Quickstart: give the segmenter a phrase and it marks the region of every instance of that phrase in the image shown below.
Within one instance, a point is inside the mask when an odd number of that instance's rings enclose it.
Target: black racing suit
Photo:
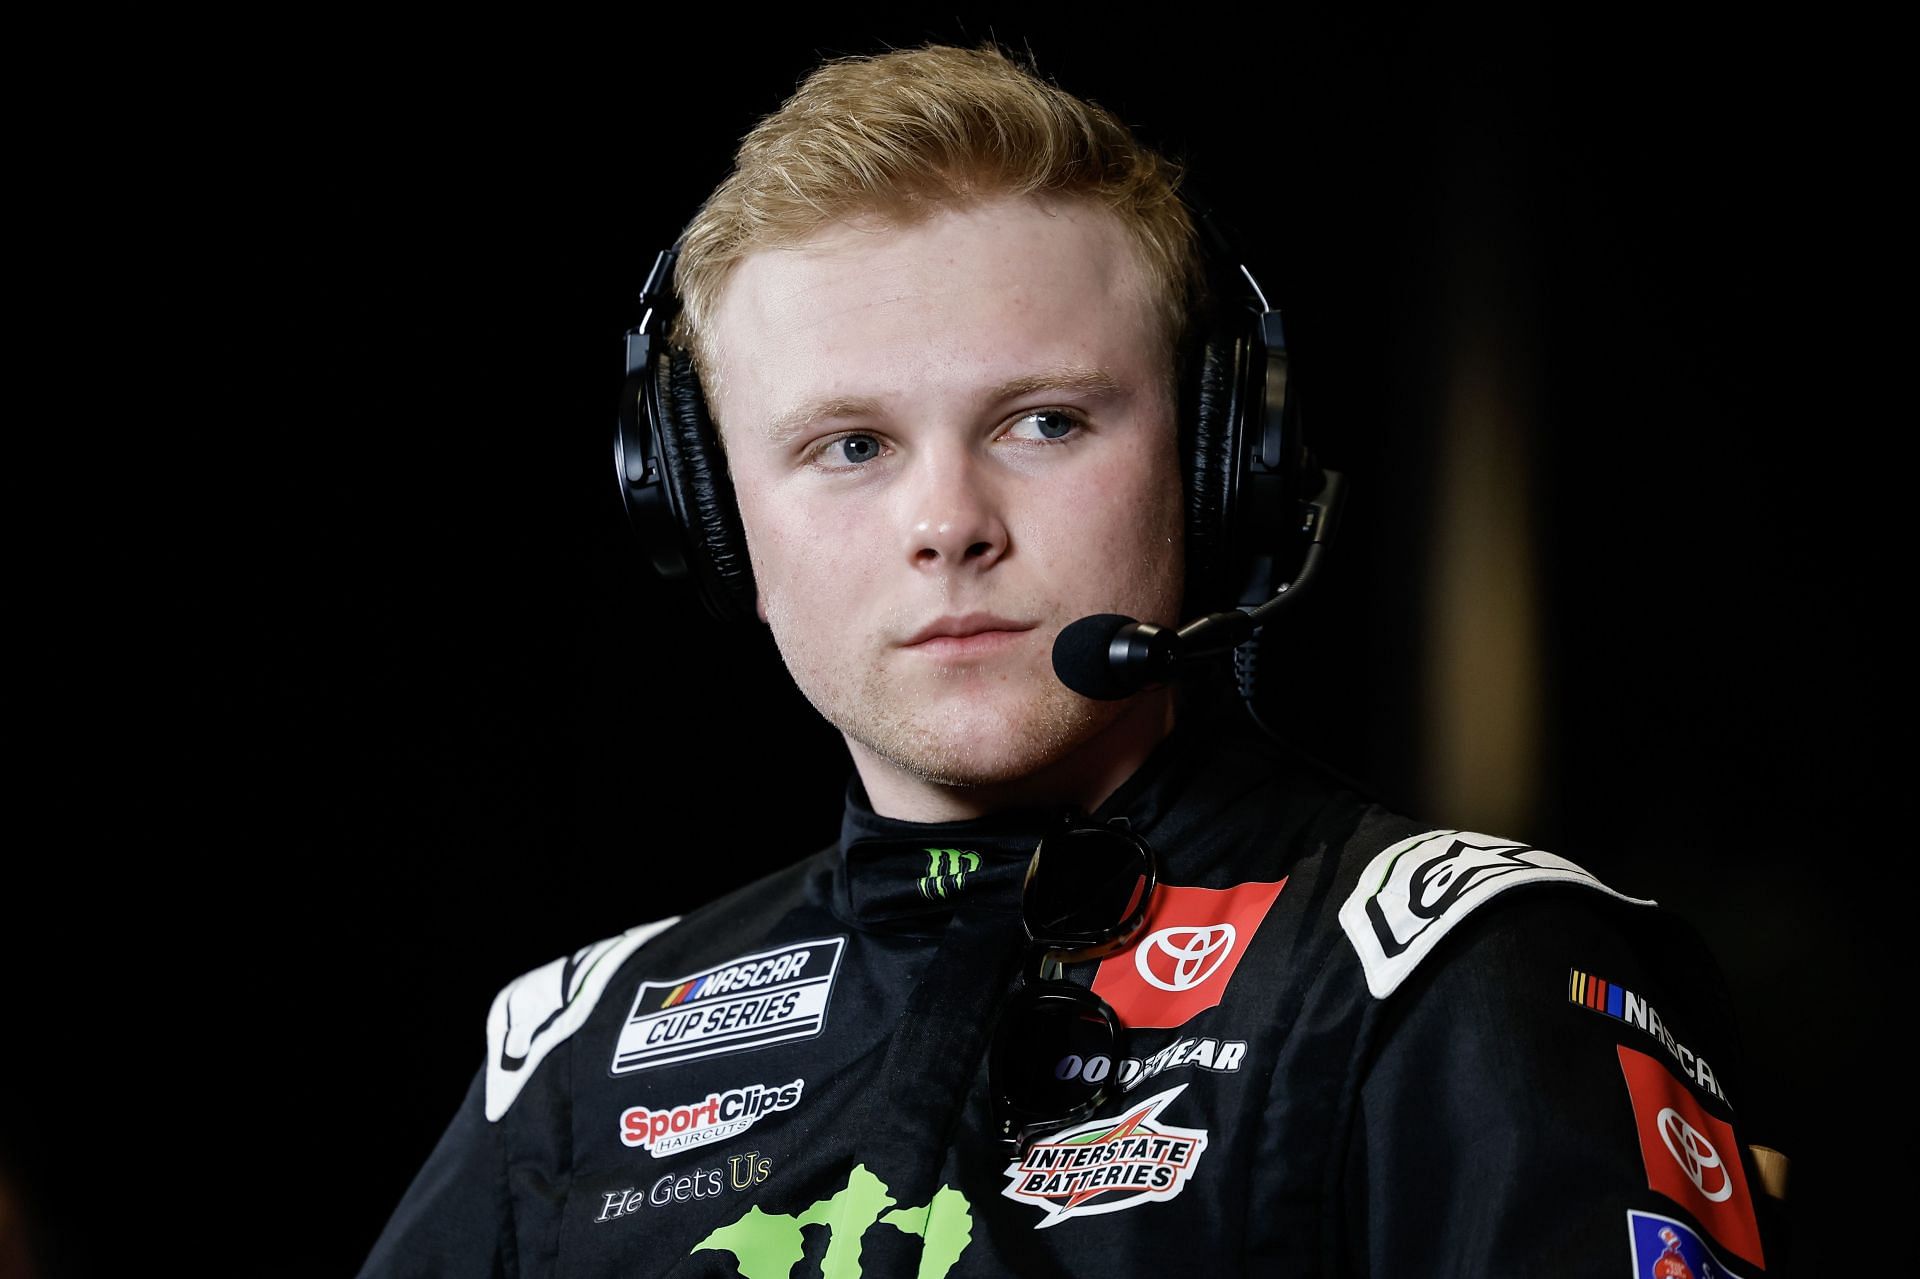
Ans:
[[[1714,967],[1685,926],[1542,851],[1468,832],[1431,831],[1320,781],[1260,739],[1184,724],[1091,820],[1123,818],[1156,849],[1162,875],[1145,930],[1127,952],[1067,968],[1129,1021],[1123,1062],[1062,1062],[1065,1071],[1115,1072],[1128,1087],[1093,1117],[1041,1142],[1017,1165],[992,1139],[986,1046],[1025,951],[1018,892],[1033,845],[1060,813],[924,826],[876,817],[852,785],[840,844],[680,918],[632,930],[531,972],[500,993],[489,1016],[488,1063],[375,1247],[363,1274],[807,1277],[1176,1274],[1701,1276],[1709,1246],[1717,1274],[1782,1274],[1782,1256],[1752,1154],[1730,1013]]]

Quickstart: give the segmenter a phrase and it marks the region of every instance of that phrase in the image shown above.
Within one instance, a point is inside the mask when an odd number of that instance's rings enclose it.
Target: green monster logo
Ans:
[[[980,864],[979,853],[968,850],[930,848],[925,850],[929,856],[929,870],[919,881],[919,892],[924,898],[947,897],[950,888],[957,893],[964,888],[967,874],[978,869]]]
[[[924,1239],[916,1279],[943,1279],[970,1243],[973,1225],[968,1201],[962,1193],[944,1184],[925,1207],[887,1209],[896,1202],[885,1183],[860,1164],[853,1169],[844,1189],[796,1214],[767,1214],[756,1205],[734,1223],[716,1229],[691,1249],[732,1252],[742,1279],[786,1279],[803,1255],[803,1226],[826,1225],[830,1240],[822,1264],[821,1279],[860,1279],[862,1238],[876,1222]]]

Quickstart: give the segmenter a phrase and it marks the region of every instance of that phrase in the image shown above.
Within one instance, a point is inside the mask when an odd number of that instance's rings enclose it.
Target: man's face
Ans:
[[[720,299],[713,327],[717,410],[764,614],[798,686],[852,747],[921,779],[966,786],[1014,781],[1060,759],[1111,729],[1127,708],[1073,695],[1051,673],[1051,645],[1066,624],[1106,611],[1172,624],[1182,593],[1182,494],[1166,340],[1154,320],[1137,254],[1114,215],[1089,203],[1002,198],[895,227],[872,218],[832,225],[796,248],[757,251],[737,266]]]

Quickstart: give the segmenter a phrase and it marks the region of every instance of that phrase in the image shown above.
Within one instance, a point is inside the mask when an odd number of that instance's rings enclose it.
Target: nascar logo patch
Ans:
[[[618,1074],[816,1037],[823,1030],[833,982],[845,943],[845,937],[796,943],[741,957],[674,981],[642,983],[616,1044],[610,1071]]]
[[[1100,1215],[1178,1196],[1194,1173],[1209,1140],[1206,1130],[1168,1125],[1158,1116],[1188,1085],[1183,1084],[1138,1103],[1120,1117],[1096,1120],[1067,1129],[1034,1146],[1004,1171],[1011,1183],[1001,1191],[1005,1197],[1041,1208],[1046,1215],[1035,1228],[1047,1228],[1074,1217]]]

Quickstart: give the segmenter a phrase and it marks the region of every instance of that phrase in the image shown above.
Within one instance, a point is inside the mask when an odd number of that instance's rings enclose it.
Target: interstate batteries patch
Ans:
[[[845,937],[795,943],[741,957],[674,981],[642,983],[616,1045],[610,1071],[619,1074],[816,1037],[823,1029],[837,969],[845,943]]]
[[[1045,1216],[1035,1228],[1051,1227],[1073,1217],[1100,1215],[1177,1197],[1193,1174],[1208,1143],[1207,1130],[1173,1126],[1159,1116],[1188,1086],[1183,1084],[1130,1106],[1119,1118],[1100,1119],[1072,1127],[1034,1145],[1004,1172],[1011,1183],[1001,1191],[1005,1197],[1043,1209]]]

